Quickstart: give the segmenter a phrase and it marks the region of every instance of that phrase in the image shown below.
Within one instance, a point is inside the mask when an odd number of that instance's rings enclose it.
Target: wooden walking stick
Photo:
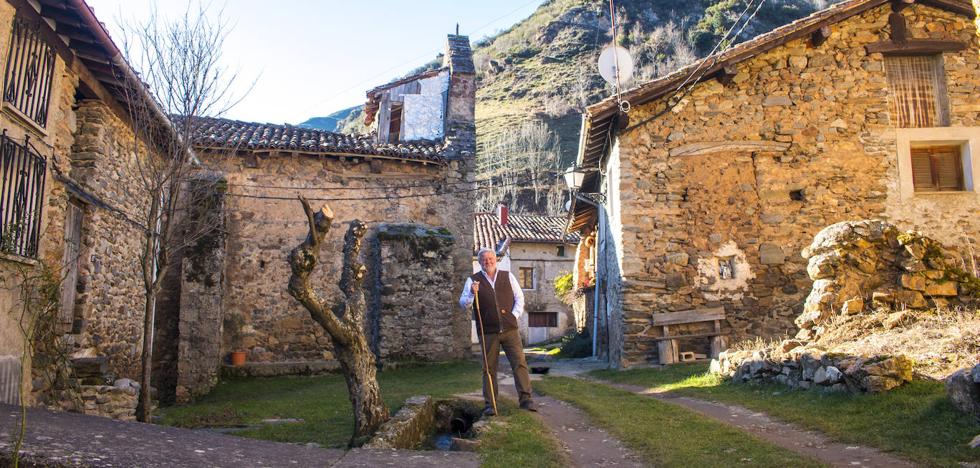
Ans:
[[[486,353],[486,339],[483,327],[479,303],[478,290],[475,299],[476,310],[480,333],[481,343],[481,353],[483,358],[484,368],[484,373],[486,376],[489,387],[492,406],[493,407],[494,415],[498,415],[493,383],[493,379],[489,372],[488,359]]]

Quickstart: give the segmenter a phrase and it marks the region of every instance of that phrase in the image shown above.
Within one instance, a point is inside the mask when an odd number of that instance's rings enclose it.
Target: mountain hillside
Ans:
[[[532,181],[533,189],[514,189],[512,184],[497,191],[485,192],[476,210],[485,210],[501,200],[509,200],[514,211],[554,211],[562,204],[556,174],[573,163],[577,149],[582,110],[588,105],[611,95],[613,91],[599,76],[596,64],[600,50],[612,42],[609,2],[605,0],[550,0],[541,5],[532,15],[494,36],[474,44],[474,58],[478,75],[477,108],[477,179],[493,178],[498,181]],[[837,0],[616,0],[615,4],[618,27],[616,42],[630,50],[635,62],[634,81],[623,86],[628,88],[663,75],[709,53],[768,31],[827,6]],[[338,131],[365,132],[359,112],[354,110],[338,127]],[[733,34],[722,42],[730,28]]]
[[[362,106],[356,106],[338,111],[323,117],[313,117],[297,125],[303,127],[327,131],[334,132],[338,131],[339,123],[345,122],[352,112],[359,111]]]

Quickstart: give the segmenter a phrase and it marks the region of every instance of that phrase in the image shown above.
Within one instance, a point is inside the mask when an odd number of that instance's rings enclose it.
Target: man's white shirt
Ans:
[[[518,320],[524,311],[524,297],[523,292],[515,276],[508,271],[507,273],[514,296],[514,304],[512,313]],[[472,291],[472,278],[468,277],[464,285],[462,293],[459,299],[460,306],[467,310],[474,301],[474,295]],[[495,278],[490,278],[482,269],[480,272],[488,281],[492,288],[495,284]],[[504,271],[497,269],[497,276]]]

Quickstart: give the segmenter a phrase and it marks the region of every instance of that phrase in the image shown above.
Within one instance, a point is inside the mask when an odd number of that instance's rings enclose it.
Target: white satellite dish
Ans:
[[[598,66],[600,74],[604,80],[614,86],[620,86],[626,84],[631,80],[633,73],[633,60],[628,51],[624,47],[610,45],[606,47],[601,53],[598,60]]]

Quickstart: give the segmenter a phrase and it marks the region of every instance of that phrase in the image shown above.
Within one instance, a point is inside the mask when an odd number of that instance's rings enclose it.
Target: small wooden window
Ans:
[[[556,312],[530,312],[528,315],[528,327],[539,327],[554,328],[558,326],[558,318]]]
[[[61,324],[72,324],[75,318],[74,314],[78,274],[79,257],[81,250],[81,230],[84,211],[80,204],[73,200],[67,204],[64,235],[65,242],[63,255],[64,279],[61,285]]]
[[[403,105],[400,103],[392,103],[391,105],[389,123],[389,137],[388,141],[391,143],[397,143],[400,139],[400,134],[403,109]]]
[[[965,191],[963,172],[962,154],[960,146],[951,146],[942,146],[915,148],[911,148],[911,161],[914,191],[919,192],[952,191]]]
[[[566,255],[565,250],[565,246],[557,246],[557,256],[560,257],[565,257]]]
[[[932,56],[893,56],[885,57],[886,73],[892,97],[893,122],[900,128],[914,128],[944,126],[949,126],[949,109],[942,55]]]
[[[534,273],[534,267],[519,267],[519,281],[522,289],[530,290],[534,288],[534,283],[533,279]]]
[[[15,18],[13,25],[5,77],[3,99],[28,118],[42,127],[46,126],[50,93],[55,60],[55,54],[51,47],[40,38],[39,25],[20,18]]]

